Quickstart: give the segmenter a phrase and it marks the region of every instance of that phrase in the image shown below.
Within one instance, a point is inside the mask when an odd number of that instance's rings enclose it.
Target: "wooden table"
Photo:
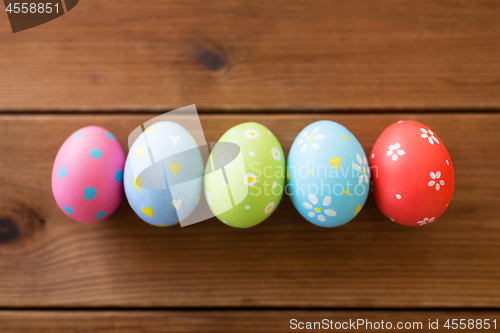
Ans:
[[[500,302],[500,2],[496,0],[455,1],[451,0],[325,0],[249,1],[155,0],[146,2],[127,0],[85,0],[65,16],[39,27],[12,35],[5,13],[0,16],[0,332],[289,332],[291,319],[302,321],[365,319],[373,321],[422,321],[461,318],[497,318]],[[190,104],[198,106],[207,141],[216,141],[231,126],[247,121],[258,121],[272,129],[287,153],[296,134],[309,123],[322,119],[335,120],[350,129],[368,153],[383,128],[402,118],[423,122],[437,132],[448,149],[455,165],[456,185],[451,205],[437,223],[421,228],[407,228],[391,222],[378,210],[370,196],[360,215],[347,225],[332,229],[320,229],[302,219],[286,197],[271,218],[248,231],[230,228],[214,219],[188,227],[156,228],[143,223],[124,201],[115,214],[103,223],[87,225],[71,221],[58,209],[51,193],[50,176],[55,154],[66,137],[80,127],[95,124],[111,130],[127,152],[128,132],[155,115]]]

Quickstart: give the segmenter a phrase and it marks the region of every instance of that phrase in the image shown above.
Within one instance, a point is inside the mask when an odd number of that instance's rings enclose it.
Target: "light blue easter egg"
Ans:
[[[313,224],[324,227],[334,227],[342,225],[350,221],[359,213],[365,202],[369,191],[370,181],[370,172],[364,150],[356,138],[343,126],[335,122],[325,120],[314,122],[307,126],[298,134],[293,143],[288,156],[287,175],[287,191],[295,207],[304,218]]]
[[[203,182],[203,161],[199,148],[190,133],[183,127],[176,123],[168,121],[161,121],[150,126],[140,134],[131,147],[126,160],[123,177],[123,181],[126,197],[134,212],[144,221],[154,226],[170,226],[176,224],[185,219],[194,211],[201,197]]]

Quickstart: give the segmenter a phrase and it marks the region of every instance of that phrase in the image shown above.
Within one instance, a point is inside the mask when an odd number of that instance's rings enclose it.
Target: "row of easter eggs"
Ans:
[[[243,123],[228,130],[215,145],[205,166],[198,146],[189,132],[177,123],[163,121],[154,124],[141,133],[130,148],[126,161],[121,145],[110,132],[98,126],[85,127],[72,134],[62,145],[55,159],[52,175],[52,189],[57,204],[68,217],[80,222],[95,222],[106,218],[114,212],[123,199],[123,189],[130,205],[136,214],[147,223],[158,226],[170,226],[189,219],[197,222],[213,216],[232,227],[245,228],[261,223],[276,210],[284,193],[290,196],[295,207],[304,218],[313,224],[324,227],[340,226],[352,220],[362,209],[371,187],[376,204],[391,221],[410,226],[418,226],[432,223],[443,213],[451,200],[454,184],[454,172],[450,157],[444,145],[436,134],[426,126],[414,121],[400,121],[387,127],[377,140],[368,159],[356,137],[340,124],[330,121],[319,121],[308,125],[297,135],[291,147],[286,165],[281,145],[269,129],[258,123]]]

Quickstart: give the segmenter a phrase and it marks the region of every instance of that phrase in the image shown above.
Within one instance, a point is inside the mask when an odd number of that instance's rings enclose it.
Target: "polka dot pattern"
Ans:
[[[106,131],[105,134],[108,138],[114,141],[116,140],[114,136],[110,132]]]
[[[95,198],[96,192],[95,188],[89,186],[85,188],[83,193],[84,199],[89,200],[91,200]]]
[[[63,178],[66,176],[67,172],[67,168],[65,166],[61,166],[58,171],[58,177],[62,179]]]
[[[99,219],[103,218],[106,214],[106,212],[104,211],[100,211],[95,214],[95,218]]]
[[[121,182],[123,178],[123,174],[122,170],[116,170],[114,176],[115,181],[117,182]]]
[[[102,153],[99,149],[95,148],[94,148],[90,150],[90,156],[96,159],[100,159],[102,155]]]
[[[73,133],[63,144],[59,150],[55,159],[52,174],[52,188],[55,200],[62,211],[75,221],[86,223],[95,222],[107,217],[113,213],[123,199],[123,169],[125,158],[120,144],[112,134],[101,127],[95,126],[89,126],[80,129]]]

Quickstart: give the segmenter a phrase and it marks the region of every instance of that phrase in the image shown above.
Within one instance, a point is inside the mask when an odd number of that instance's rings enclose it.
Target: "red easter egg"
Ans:
[[[447,208],[452,196],[454,187],[454,171],[451,159],[448,152],[440,138],[428,126],[415,121],[405,120],[392,124],[385,129],[376,141],[371,153],[369,161],[372,175],[372,190],[375,202],[379,208],[388,218],[397,223],[409,226],[421,226],[434,222]]]

